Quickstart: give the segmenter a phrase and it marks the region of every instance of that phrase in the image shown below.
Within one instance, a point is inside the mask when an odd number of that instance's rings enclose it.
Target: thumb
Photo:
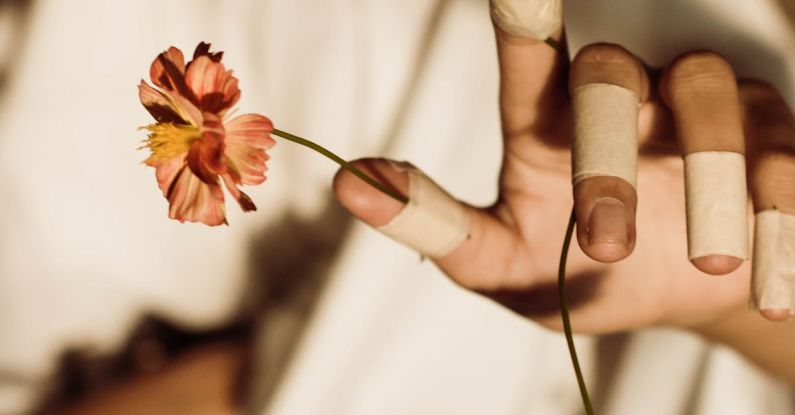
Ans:
[[[377,228],[385,225],[401,211],[405,205],[397,200],[382,193],[347,170],[341,168],[336,174],[333,181],[333,190],[340,203],[352,214],[370,226]],[[354,161],[350,163],[363,172],[397,193],[408,196],[409,182],[409,176],[407,170],[401,171],[396,162],[384,159],[367,158]]]
[[[337,196],[343,205],[357,217],[393,239],[431,258],[438,258],[446,256],[456,249],[469,235],[470,218],[466,207],[450,196],[422,172],[410,164],[380,159],[366,159],[355,162],[354,166],[362,164],[364,172],[398,193],[408,196],[408,202],[404,204],[383,194],[346,171],[339,173],[335,178],[335,188]]]
[[[340,203],[356,217],[393,239],[433,259],[442,270],[456,282],[470,289],[485,290],[500,288],[506,280],[483,277],[496,275],[507,276],[502,271],[511,262],[504,255],[516,249],[506,249],[519,243],[515,235],[500,221],[483,210],[474,208],[456,200],[413,165],[382,159],[362,159],[352,162],[355,166],[388,187],[409,197],[409,204],[404,204],[382,193],[346,170],[339,170],[334,179],[334,191]]]

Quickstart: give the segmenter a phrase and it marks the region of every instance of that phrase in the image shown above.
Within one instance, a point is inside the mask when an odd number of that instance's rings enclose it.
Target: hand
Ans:
[[[495,27],[500,63],[500,102],[504,151],[498,202],[487,208],[467,207],[470,218],[469,237],[450,253],[433,259],[443,272],[462,286],[482,294],[546,326],[561,330],[555,284],[557,260],[567,219],[573,200],[578,220],[577,237],[582,252],[573,249],[569,261],[568,282],[572,323],[577,332],[600,333],[661,324],[688,327],[716,324],[747,305],[751,266],[732,256],[707,255],[688,262],[682,156],[693,151],[722,150],[748,154],[750,190],[757,210],[775,207],[786,213],[795,214],[795,122],[789,109],[774,89],[757,82],[738,84],[729,64],[716,54],[701,51],[682,56],[669,65],[662,76],[650,76],[639,60],[617,45],[595,45],[582,49],[568,69],[567,60],[542,42],[513,35]],[[570,159],[574,117],[568,91],[593,82],[617,85],[634,92],[641,103],[638,119],[639,152],[637,190],[624,179],[608,176],[593,177],[579,182],[572,191]],[[342,170],[335,179],[335,190],[342,204],[365,222],[377,228],[389,222],[403,207]],[[408,175],[383,160],[360,160],[356,164],[408,194]],[[593,209],[599,199],[609,202],[601,209]],[[767,317],[778,319],[787,316],[770,312]],[[717,278],[704,273],[727,274]]]

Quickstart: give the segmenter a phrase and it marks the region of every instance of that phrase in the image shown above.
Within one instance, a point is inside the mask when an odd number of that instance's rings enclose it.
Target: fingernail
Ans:
[[[626,244],[628,240],[626,219],[625,215],[626,209],[624,205],[620,200],[610,197],[604,197],[597,200],[591,211],[589,221],[589,244]]]
[[[770,320],[777,321],[792,321],[793,317],[793,312],[789,309],[768,308],[760,310],[761,314],[765,317]]]

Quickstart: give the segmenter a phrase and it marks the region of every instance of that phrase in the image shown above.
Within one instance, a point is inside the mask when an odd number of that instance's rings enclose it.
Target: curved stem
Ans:
[[[574,342],[569,313],[567,300],[565,275],[568,253],[571,242],[576,221],[574,208],[572,208],[564,239],[559,265],[558,284],[559,299],[561,311],[561,316],[568,348],[571,359],[575,372],[582,401],[586,411],[587,415],[594,415],[593,409],[579,362]],[[561,43],[550,37],[544,40],[546,44],[559,53],[563,54],[565,51]]]
[[[387,187],[351,164],[324,147],[304,138],[277,129],[273,129],[272,134],[290,141],[307,147],[317,152],[335,162],[343,168],[347,170],[361,179],[365,182],[383,193],[404,204],[408,203],[408,198],[405,196]]]
[[[575,214],[573,209],[572,209],[565,236],[560,259],[558,279],[559,298],[561,309],[561,316],[563,321],[564,331],[570,355],[577,379],[579,389],[585,410],[588,415],[593,415],[594,413],[590,399],[587,390],[575,348],[570,320],[566,294],[565,274],[567,258],[575,224]]]

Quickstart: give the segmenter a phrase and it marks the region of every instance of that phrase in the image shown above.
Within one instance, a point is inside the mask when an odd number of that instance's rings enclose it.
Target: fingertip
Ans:
[[[622,46],[608,43],[595,43],[586,46],[579,50],[571,65],[569,87],[571,95],[577,88],[591,84],[609,84],[622,87],[633,92],[636,96],[636,100],[643,102],[649,97],[649,83],[647,71],[639,59]]]
[[[627,244],[621,243],[598,243],[587,245],[583,250],[589,257],[597,261],[605,263],[610,263],[617,262],[624,259],[630,255],[632,250]]]
[[[588,242],[586,250],[586,254],[597,261],[610,263],[618,261],[628,256],[630,252],[629,245],[629,221],[627,209],[622,201],[612,197],[602,197],[596,201],[589,216],[588,229]]]
[[[333,190],[340,204],[359,219],[371,226],[378,227],[386,224],[402,210],[404,204],[388,196],[370,185],[346,169],[340,168],[335,175],[333,181]],[[382,184],[402,194],[407,194],[409,179],[407,171],[395,168],[396,163],[385,159],[368,158],[352,161],[352,165]]]
[[[575,210],[578,225],[578,240],[581,248],[586,255],[595,260],[606,263],[616,262],[626,258],[631,254],[635,244],[635,212],[637,197],[634,188],[625,180],[613,177],[601,176],[586,179],[576,184],[574,188]]]
[[[722,275],[727,274],[735,270],[741,266],[744,260],[733,256],[725,255],[708,255],[700,257],[692,258],[690,261],[696,268],[705,273],[712,275]]]
[[[764,309],[760,310],[760,314],[765,318],[771,321],[778,322],[790,320],[793,317],[789,309]]]
[[[560,34],[562,25],[562,0],[532,1],[490,0],[490,5],[492,20],[496,27],[507,34],[520,38],[524,38],[542,41]]]

